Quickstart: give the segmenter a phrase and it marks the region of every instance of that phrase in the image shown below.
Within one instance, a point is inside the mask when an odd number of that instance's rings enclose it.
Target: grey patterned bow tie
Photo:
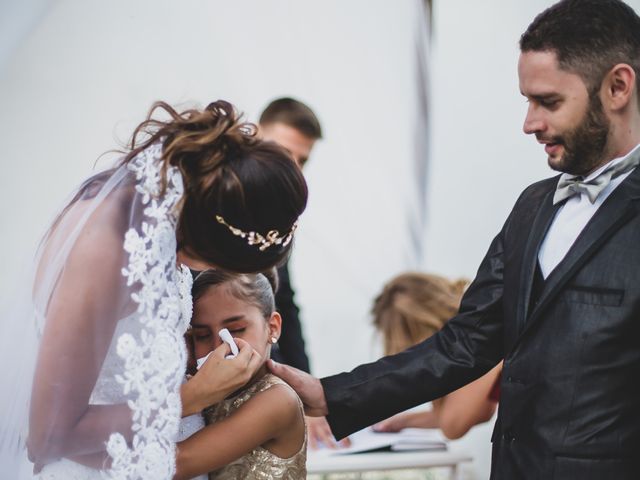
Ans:
[[[607,168],[594,178],[588,181],[584,181],[582,176],[572,175],[566,173],[561,175],[554,195],[553,202],[554,205],[562,201],[575,195],[583,193],[587,195],[589,201],[593,204],[599,195],[613,179],[630,171],[636,167],[640,162],[640,149],[638,149],[623,160]]]

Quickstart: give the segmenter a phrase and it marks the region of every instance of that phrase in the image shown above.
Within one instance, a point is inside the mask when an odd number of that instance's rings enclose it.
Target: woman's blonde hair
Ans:
[[[408,272],[394,278],[385,285],[382,292],[376,297],[372,310],[374,325],[383,337],[384,351],[385,355],[395,354],[408,348],[426,339],[441,329],[449,319],[457,313],[462,295],[468,284],[466,279],[451,281],[439,275]]]

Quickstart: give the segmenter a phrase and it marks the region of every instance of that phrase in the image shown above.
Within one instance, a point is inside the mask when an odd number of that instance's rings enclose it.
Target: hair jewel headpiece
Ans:
[[[227,227],[233,235],[246,239],[249,245],[259,245],[260,252],[265,250],[273,245],[281,245],[285,247],[291,242],[294,233],[298,225],[296,221],[291,228],[288,233],[281,235],[278,230],[271,230],[264,236],[258,232],[250,231],[251,232],[246,232],[227,223],[223,217],[219,215],[216,215],[217,222]]]

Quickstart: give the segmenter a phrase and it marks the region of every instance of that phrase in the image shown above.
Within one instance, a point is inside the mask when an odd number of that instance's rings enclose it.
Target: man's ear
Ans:
[[[617,111],[624,110],[635,97],[636,87],[636,77],[635,72],[631,66],[625,63],[621,63],[614,66],[605,77],[603,81],[601,92],[603,96],[603,105],[611,111]]]
[[[274,312],[271,316],[268,321],[269,339],[271,342],[271,338],[279,339],[281,334],[282,321],[282,317],[278,312]]]

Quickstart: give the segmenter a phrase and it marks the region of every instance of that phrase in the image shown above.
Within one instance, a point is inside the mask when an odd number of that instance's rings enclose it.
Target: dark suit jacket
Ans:
[[[287,263],[278,269],[279,285],[278,290],[275,296],[276,308],[282,317],[282,328],[281,335],[278,341],[278,349],[273,350],[272,354],[272,358],[277,361],[297,368],[306,372],[310,372],[309,360],[305,351],[305,346],[299,314],[299,310],[294,298],[294,291],[291,284]]]
[[[549,274],[536,302],[529,302],[539,247],[559,206],[551,205],[557,177],[533,184],[522,193],[500,233],[493,241],[475,279],[462,300],[460,311],[441,332],[411,349],[339,375],[322,379],[330,413],[328,419],[336,437],[341,437],[405,409],[442,396],[479,377],[504,358],[499,414],[493,435],[492,480],[540,479],[627,480],[640,478],[640,268],[640,168],[635,169],[603,203],[560,264]]]

